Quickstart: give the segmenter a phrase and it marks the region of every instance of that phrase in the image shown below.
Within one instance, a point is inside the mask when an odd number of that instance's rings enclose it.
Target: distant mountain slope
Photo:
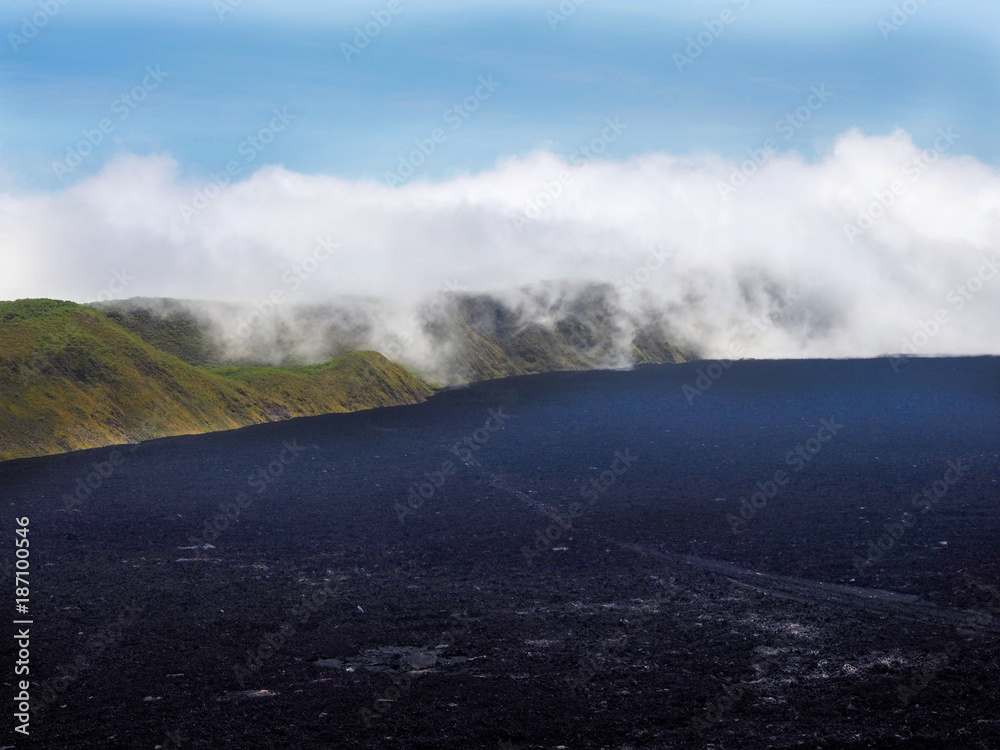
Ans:
[[[189,364],[208,367],[219,367],[232,363],[227,362],[220,347],[215,341],[211,333],[183,302],[178,300],[133,298],[135,299],[88,305],[98,310],[126,330],[136,335],[155,348],[175,356]]]
[[[73,303],[48,300],[0,301],[0,460],[130,442],[164,436],[214,431],[292,417],[417,402],[429,396],[432,389],[376,352],[356,352],[324,365],[271,371],[248,369],[210,371],[195,367],[146,343],[97,311]]]
[[[563,370],[584,370],[620,367],[648,363],[679,363],[688,360],[690,353],[670,342],[659,327],[651,321],[640,323],[616,308],[609,288],[599,285],[589,285],[573,294],[561,290],[551,293],[543,289],[519,303],[512,303],[491,295],[452,295],[447,306],[429,323],[429,333],[442,349],[449,352],[449,368],[470,381]]]
[[[327,362],[354,351],[379,349],[371,335],[371,311],[355,300],[352,304],[308,304],[283,306],[263,317],[253,305],[228,302],[138,297],[87,304],[153,346],[176,356],[189,364],[208,367],[304,366]]]
[[[98,303],[93,306],[148,343],[193,364],[211,366],[303,365],[328,360],[355,349],[377,349],[395,359],[410,357],[412,367],[444,383],[470,382],[551,371],[601,369],[649,363],[675,363],[692,359],[692,353],[672,340],[667,322],[648,312],[639,317],[624,310],[610,285],[586,284],[525,288],[507,296],[445,292],[407,321],[380,317],[386,311],[367,300],[342,300],[335,304],[287,305],[256,325],[246,325],[256,314],[252,307],[229,303],[143,298]],[[419,337],[426,348],[414,345]]]

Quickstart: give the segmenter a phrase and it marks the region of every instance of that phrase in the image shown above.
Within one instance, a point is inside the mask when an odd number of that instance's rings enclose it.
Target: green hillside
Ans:
[[[210,371],[228,379],[245,385],[280,401],[290,412],[288,416],[322,413],[318,410],[334,403],[338,408],[326,411],[353,411],[384,406],[414,403],[424,400],[431,392],[428,387],[405,370],[376,352],[351,352],[325,364],[302,367],[236,367],[217,369]]]
[[[98,310],[127,331],[134,334],[158,350],[171,354],[192,365],[215,367],[226,364],[224,356],[219,346],[190,310],[177,300],[135,298],[130,300],[98,303],[87,306]]]
[[[72,303],[47,300],[0,301],[0,460],[131,442],[162,436],[208,432],[293,417],[418,402],[429,396],[432,390],[402,368],[374,352],[354,352],[324,365],[290,369],[244,368],[211,371],[190,365],[154,347],[125,330],[100,312]]]

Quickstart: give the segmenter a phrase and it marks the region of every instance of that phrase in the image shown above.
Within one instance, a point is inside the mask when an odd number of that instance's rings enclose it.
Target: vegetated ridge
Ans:
[[[194,366],[131,333],[100,312],[71,302],[35,299],[0,303],[0,460],[142,441],[163,436],[210,432],[295,417],[412,403],[427,399],[433,389],[402,367],[373,351],[352,352],[326,363],[307,367],[206,369]]]

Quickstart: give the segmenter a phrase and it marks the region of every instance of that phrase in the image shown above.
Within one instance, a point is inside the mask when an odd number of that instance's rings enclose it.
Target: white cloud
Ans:
[[[968,157],[942,155],[925,169],[914,167],[923,156],[904,132],[875,137],[852,131],[840,137],[831,153],[811,164],[793,152],[774,156],[725,201],[718,186],[741,166],[714,156],[679,158],[655,152],[622,162],[596,160],[573,166],[544,151],[502,161],[490,170],[437,183],[416,182],[397,188],[267,167],[221,190],[204,210],[185,221],[178,209],[207,184],[182,181],[175,163],[167,157],[120,158],[97,175],[58,193],[24,196],[0,195],[1,298],[44,296],[88,301],[110,288],[119,297],[144,295],[255,302],[280,289],[288,304],[327,301],[347,296],[383,297],[406,309],[455,283],[470,291],[505,290],[544,281],[593,281],[620,285],[626,309],[655,308],[666,312],[674,330],[712,356],[727,356],[736,342],[745,344],[744,356],[867,356],[902,350],[904,338],[916,339],[920,353],[1000,353],[1000,277],[972,284],[959,309],[960,288],[1000,252],[1000,173]],[[883,215],[851,241],[844,229],[897,181],[902,186]],[[287,274],[312,256],[320,238],[329,238],[340,247],[291,286]],[[950,317],[932,337],[919,333],[940,309]],[[795,315],[769,322],[758,317],[783,306],[791,298]],[[649,269],[650,250],[662,247],[666,265]],[[113,279],[123,271],[131,279],[119,292]]]

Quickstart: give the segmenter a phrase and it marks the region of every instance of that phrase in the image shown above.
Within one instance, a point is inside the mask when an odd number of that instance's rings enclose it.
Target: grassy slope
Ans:
[[[47,300],[0,301],[0,460],[134,441],[156,437],[233,428],[285,417],[343,411],[424,400],[431,391],[400,367],[373,352],[358,352],[322,366],[268,372],[258,368],[214,372],[194,367],[145,343],[100,313],[72,303]]]
[[[413,403],[425,399],[431,392],[429,388],[405,370],[376,352],[352,352],[325,364],[302,367],[237,367],[217,369],[212,372],[270,395],[280,401],[290,412],[290,417],[317,413],[316,405],[334,405],[338,407],[327,411],[351,411],[389,405]]]
[[[201,325],[196,318],[176,300],[139,299],[89,305],[108,317],[120,326],[160,351],[171,354],[192,365],[208,367],[225,365],[223,353],[207,331]],[[160,313],[154,313],[151,308],[154,304],[163,309]]]

